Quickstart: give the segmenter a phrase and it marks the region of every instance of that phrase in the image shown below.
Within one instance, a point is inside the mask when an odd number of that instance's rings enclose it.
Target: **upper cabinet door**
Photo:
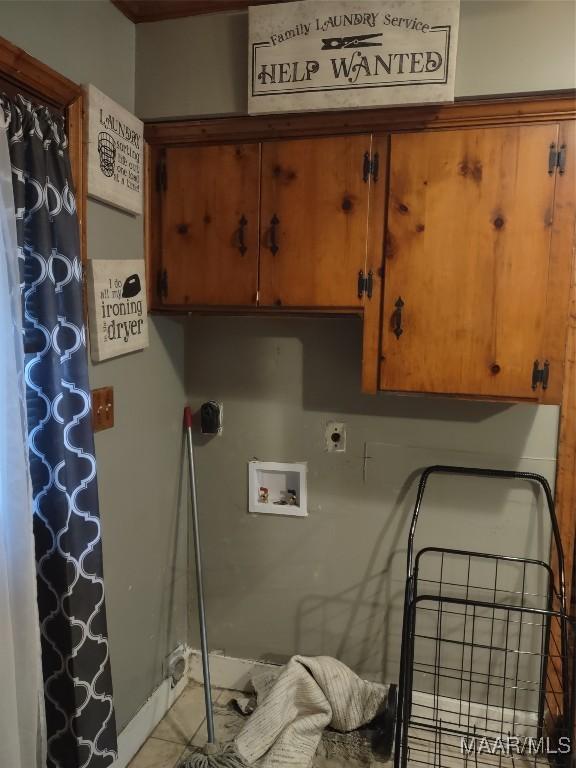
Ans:
[[[548,172],[549,148],[559,140],[557,124],[548,124],[396,135],[392,136],[382,342],[381,389],[538,400],[542,388],[532,389],[532,376],[535,360],[544,365],[547,324],[546,309],[556,174]]]
[[[358,279],[366,264],[369,195],[374,176],[370,172],[371,137],[367,135],[269,142],[262,145],[261,238],[260,269],[260,304],[266,306],[321,307],[354,307],[363,305],[363,298],[359,296]]]
[[[162,221],[161,256],[163,272],[162,303],[166,305],[223,305],[234,306],[255,305],[258,279],[259,149],[259,144],[246,144],[166,149],[165,161],[165,182],[162,194]]]

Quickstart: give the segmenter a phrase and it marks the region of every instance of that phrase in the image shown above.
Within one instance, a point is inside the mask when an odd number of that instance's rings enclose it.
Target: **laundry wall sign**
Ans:
[[[89,260],[88,289],[90,341],[92,361],[97,362],[145,348],[149,344],[144,260]]]
[[[249,7],[249,81],[248,110],[250,114],[369,107],[401,104],[438,103],[453,101],[460,0],[306,0],[299,2]]]
[[[133,115],[93,86],[88,84],[85,89],[87,108],[88,181],[88,195],[135,214],[141,214],[143,209],[143,158],[144,150],[143,123]]]

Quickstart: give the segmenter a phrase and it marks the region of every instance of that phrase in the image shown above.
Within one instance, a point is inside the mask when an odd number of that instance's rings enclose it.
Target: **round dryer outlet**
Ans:
[[[328,422],[325,433],[325,440],[326,450],[329,452],[346,452],[346,425],[341,422]]]

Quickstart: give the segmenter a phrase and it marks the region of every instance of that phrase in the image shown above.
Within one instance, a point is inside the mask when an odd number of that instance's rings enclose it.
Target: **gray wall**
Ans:
[[[514,406],[425,398],[360,395],[360,327],[355,319],[190,318],[186,323],[186,385],[192,404],[211,398],[224,401],[224,435],[198,444],[199,494],[205,539],[211,645],[241,657],[282,659],[295,652],[336,654],[364,675],[391,680],[396,677],[402,607],[407,521],[414,495],[414,475],[425,465],[437,462],[530,469],[554,478],[558,412],[555,407]],[[246,14],[231,14],[141,25],[137,29],[137,107],[143,117],[238,113],[245,111],[247,34]],[[456,91],[459,96],[569,88],[575,86],[574,5],[568,2],[463,2]],[[549,533],[530,491],[489,484],[437,481],[433,486],[421,533],[429,542],[547,557]],[[310,516],[306,520],[247,515],[247,462],[251,459],[308,461]],[[323,436],[327,420],[346,421],[350,441],[346,455],[324,453]]]
[[[456,97],[575,88],[576,84],[576,4],[568,0],[461,0],[461,11],[456,80]],[[139,114],[146,119],[195,115],[241,113],[246,111],[248,52],[248,25],[246,13],[232,13],[137,25],[137,78],[136,101]]]
[[[365,676],[394,680],[397,672],[404,585],[407,524],[414,499],[416,475],[426,465],[440,463],[521,469],[539,472],[554,481],[558,410],[552,406],[506,405],[443,399],[360,394],[361,323],[354,318],[276,319],[223,317],[188,320],[186,379],[192,404],[215,398],[224,402],[224,431],[220,437],[198,440],[196,459],[204,542],[211,645],[233,656],[281,660],[294,653],[336,655]],[[459,479],[433,481],[422,518],[420,542],[521,555],[526,553],[548,559],[549,528],[532,492],[521,485]],[[247,464],[251,459],[308,462],[309,517],[305,519],[247,514]],[[347,422],[348,446],[344,455],[324,451],[324,431],[330,420]]]
[[[115,391],[116,425],[112,430],[97,435],[96,441],[103,534],[105,577],[113,679],[118,726],[123,728],[163,677],[163,658],[177,643],[186,640],[186,583],[185,550],[176,529],[183,519],[179,515],[180,429],[183,400],[183,328],[177,320],[150,318],[150,349],[90,367],[91,386],[113,385]],[[0,34],[78,83],[92,83],[127,108],[134,109],[135,57],[135,26],[108,2],[44,2],[0,2]],[[143,256],[142,220],[90,200],[88,208],[88,254],[90,258],[138,258]]]

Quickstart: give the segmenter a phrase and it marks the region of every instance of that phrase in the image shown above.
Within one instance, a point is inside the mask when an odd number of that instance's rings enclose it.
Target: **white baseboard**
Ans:
[[[232,690],[245,691],[250,690],[250,680],[255,673],[278,670],[278,665],[251,660],[230,657],[215,653],[210,653],[210,665],[211,683],[213,687]],[[189,675],[192,680],[199,683],[203,683],[202,659],[200,651],[192,650],[190,655],[189,666]]]
[[[171,678],[165,679],[154,691],[145,703],[118,736],[118,757],[110,768],[126,768],[132,759],[143,745],[146,740],[165,715],[172,705],[185,689],[189,681],[189,662],[187,662],[187,672],[173,688]],[[184,652],[188,660],[193,651],[186,647]]]
[[[538,714],[534,711],[517,710],[479,703],[463,701],[454,698],[436,697],[432,694],[420,692],[413,692],[411,720],[417,728],[419,724],[430,724],[431,719],[435,720],[438,716],[433,714],[436,709],[441,713],[443,725],[453,725],[456,729],[464,727],[472,731],[476,726],[482,734],[487,722],[494,733],[497,731],[505,734],[509,730],[512,734],[530,737],[536,737],[538,718]],[[521,734],[516,730],[519,726],[523,729]]]

